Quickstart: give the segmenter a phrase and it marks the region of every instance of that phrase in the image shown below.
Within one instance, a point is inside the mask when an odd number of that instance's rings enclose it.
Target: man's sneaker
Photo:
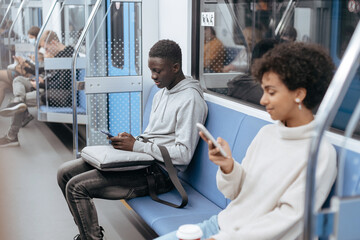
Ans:
[[[0,110],[0,116],[6,117],[10,117],[15,115],[17,113],[23,112],[27,109],[27,105],[25,103],[21,102],[10,102],[6,107]]]
[[[34,119],[34,118],[31,114],[27,112],[27,113],[24,117],[22,121],[22,127],[25,127],[28,123]]]
[[[106,240],[105,233],[105,231],[103,227],[101,225],[100,228],[102,240]]]
[[[10,139],[6,134],[4,137],[0,138],[0,148],[15,146],[18,146],[19,145],[18,138],[17,136],[15,139]]]

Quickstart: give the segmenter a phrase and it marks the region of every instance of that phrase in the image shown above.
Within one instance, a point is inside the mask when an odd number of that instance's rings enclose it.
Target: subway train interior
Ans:
[[[200,82],[209,111],[206,126],[213,135],[242,146],[236,160],[240,161],[252,139],[263,125],[274,122],[260,102],[262,91],[251,77],[251,65],[258,55],[255,50],[260,42],[270,39],[278,44],[294,41],[319,44],[327,50],[336,67],[335,73],[324,97],[314,114],[316,126],[308,153],[304,210],[301,226],[303,233],[299,239],[328,239],[351,240],[360,239],[360,0],[109,0],[0,0],[0,94],[0,239],[15,240],[49,239],[54,240],[74,239],[79,232],[56,180],[58,168],[64,163],[80,157],[83,147],[109,144],[109,139],[99,130],[108,130],[113,136],[124,132],[139,136],[147,126],[152,100],[157,90],[148,63],[150,49],[160,39],[169,39],[178,43],[182,51],[182,71]],[[114,200],[94,199],[100,223],[108,240],[123,239],[132,240],[153,239],[168,232],[177,230],[180,225],[198,223],[221,211],[229,203],[216,188],[216,166],[209,161],[198,163],[201,156],[207,157],[207,146],[200,140],[189,168],[178,174],[189,196],[188,205],[183,208],[173,208],[144,197],[127,200]],[[337,151],[337,178],[322,209],[315,209],[315,179],[319,145],[325,136]],[[19,75],[32,84],[26,95],[25,110],[15,140],[9,138],[16,118],[1,112],[14,101],[15,82]],[[50,36],[40,44],[41,36],[50,30],[57,36],[56,40],[66,51],[60,56],[52,52]],[[182,197],[171,192],[159,196],[180,202]],[[217,44],[208,44],[211,38],[217,38]],[[30,30],[34,27],[39,28],[35,35]]]

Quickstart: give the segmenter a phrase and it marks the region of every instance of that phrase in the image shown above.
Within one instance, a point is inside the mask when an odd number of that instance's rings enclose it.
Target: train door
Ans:
[[[106,144],[108,139],[98,130],[104,129],[109,130],[114,136],[121,132],[128,132],[135,136],[140,135],[141,127],[142,93],[142,24],[142,1],[113,1],[107,0],[102,13],[97,16],[89,32],[86,43],[87,55],[87,68],[85,80],[85,90],[87,98],[87,111],[88,115],[87,134],[87,145]]]

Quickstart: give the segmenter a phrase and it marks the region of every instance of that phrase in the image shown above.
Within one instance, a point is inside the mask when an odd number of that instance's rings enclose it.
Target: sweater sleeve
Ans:
[[[169,153],[174,165],[188,165],[191,160],[199,139],[199,135],[196,127],[196,123],[199,122],[204,123],[206,118],[207,113],[207,109],[205,105],[197,101],[193,98],[189,98],[187,101],[182,104],[178,111],[176,116],[175,137],[175,143],[171,145],[165,145]],[[140,141],[135,141],[133,151],[138,152],[143,152],[152,155],[156,159],[163,161],[161,153],[157,145],[150,142],[145,143]]]
[[[244,176],[245,175],[243,167],[238,162],[234,161],[234,167],[231,173],[227,174],[223,173],[219,167],[217,173],[216,177],[217,181],[217,186],[218,188],[225,197],[230,199],[231,200],[235,199],[240,192],[241,190],[241,183]]]
[[[305,189],[297,186],[291,186],[293,188],[285,193],[274,210],[258,218],[253,219],[239,229],[234,229],[231,231],[221,231],[216,235],[212,237],[218,240],[243,239],[249,240],[268,239],[294,239],[301,234],[301,222],[304,204],[304,199]]]
[[[222,194],[228,199],[233,200],[238,196],[241,190],[243,182],[246,176],[246,170],[251,163],[249,161],[256,150],[257,146],[258,139],[261,139],[262,128],[257,135],[256,135],[248,148],[244,157],[241,164],[234,159],[234,167],[232,172],[228,174],[224,174],[219,168],[217,172],[216,178],[217,182],[217,187]]]
[[[257,218],[251,220],[245,225],[239,229],[235,229],[230,232],[221,231],[216,235],[212,237],[217,240],[244,239],[248,240],[267,239],[295,239],[301,234],[303,225],[302,219],[303,219],[305,195],[306,169],[305,167],[300,175],[280,198],[276,207],[270,212]],[[318,211],[325,201],[335,180],[336,174],[336,153],[333,147],[329,144],[321,149],[317,166],[316,177],[316,190],[315,207]]]

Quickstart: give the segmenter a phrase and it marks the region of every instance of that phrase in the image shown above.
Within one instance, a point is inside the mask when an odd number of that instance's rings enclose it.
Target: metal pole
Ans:
[[[3,22],[4,23],[7,16],[10,11],[12,5],[14,1],[15,0],[11,0],[10,4],[9,4],[2,20],[0,24],[0,28],[3,26]]]
[[[40,106],[40,101],[39,82],[39,67],[38,50],[40,42],[41,35],[42,35],[45,29],[46,25],[47,25],[54,10],[58,1],[59,0],[55,0],[50,9],[47,16],[45,21],[40,30],[37,37],[35,47],[35,67],[36,85],[37,104],[37,107],[39,110]],[[40,114],[39,112],[38,114]]]
[[[307,169],[305,201],[304,216],[304,240],[311,240],[314,234],[315,216],[315,183],[318,152],[323,132],[329,127],[333,120],[355,74],[356,73],[360,58],[360,22],[359,22],[349,43],[339,67],[334,76],[315,117],[315,132],[310,147]]]
[[[76,45],[75,46],[74,52],[72,60],[72,95],[73,117],[73,153],[76,158],[79,157],[78,146],[78,132],[77,113],[77,100],[76,96],[77,96],[76,92],[77,94],[76,68],[77,56],[82,43],[87,33],[89,28],[92,23],[99,8],[102,2],[102,0],[97,0],[86,24],[82,32]]]
[[[280,21],[275,30],[275,37],[279,36],[283,33],[284,29],[284,28],[288,23],[292,14],[297,3],[296,0],[290,0]]]
[[[26,1],[27,0],[22,0],[20,5],[16,16],[10,28],[9,29],[8,34],[8,38],[9,54],[9,62],[11,62],[11,46],[10,48],[11,40],[11,32],[12,32],[16,22],[18,19],[22,11],[24,5]]]

